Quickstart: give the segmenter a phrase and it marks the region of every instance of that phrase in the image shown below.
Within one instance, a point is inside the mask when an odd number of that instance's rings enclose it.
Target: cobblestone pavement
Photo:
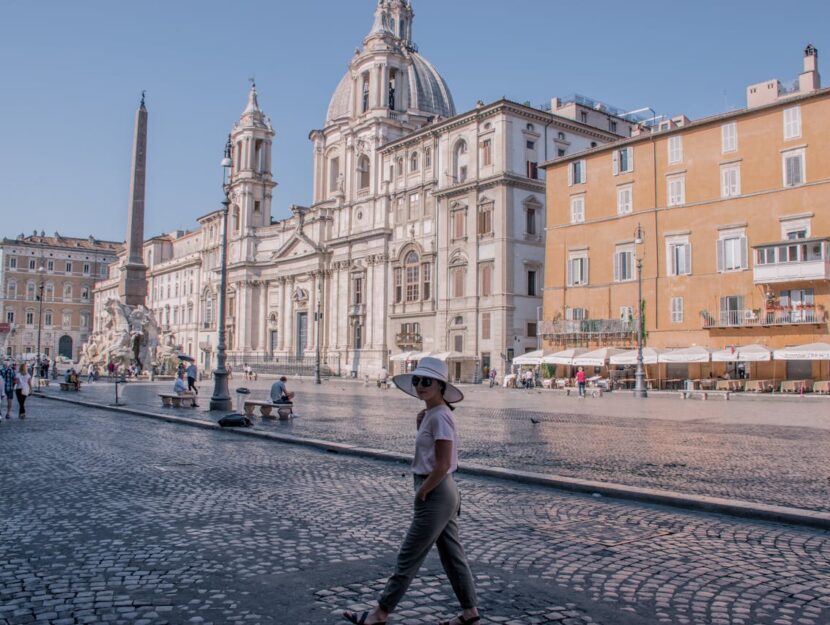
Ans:
[[[412,483],[404,465],[331,454],[303,447],[251,439],[225,431],[205,430],[33,398],[28,419],[6,421],[0,428],[0,625],[100,623],[164,624],[259,623],[335,624],[342,609],[360,609],[372,601],[390,571],[412,507]],[[826,625],[830,620],[830,532],[669,509],[478,478],[460,477],[463,498],[461,532],[477,582],[485,624],[635,625],[644,624]],[[391,623],[430,625],[459,611],[433,553]]]
[[[547,391],[526,391],[467,386],[467,398],[457,411],[462,437],[461,461],[556,475],[821,511],[830,511],[830,471],[827,460],[830,443],[830,402],[820,399],[774,399],[734,401],[682,401],[673,396],[636,400],[629,396],[609,394],[599,399],[581,400]],[[412,417],[421,405],[396,390],[382,391],[353,382],[331,381],[318,386],[306,381],[290,381],[290,387],[298,392],[297,412],[302,416],[290,423],[256,420],[257,428],[411,454]],[[217,417],[206,412],[211,385],[204,382],[200,409],[161,409],[157,393],[168,388],[170,383],[138,384],[121,386],[127,404],[157,413],[166,411],[209,419]],[[97,383],[83,388],[80,397],[110,403],[114,398],[112,384]],[[253,389],[250,397],[266,399],[270,381],[247,382],[233,379],[232,388],[243,384]]]

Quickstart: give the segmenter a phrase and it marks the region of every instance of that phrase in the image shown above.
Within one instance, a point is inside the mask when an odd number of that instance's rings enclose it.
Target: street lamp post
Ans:
[[[220,272],[220,288],[218,304],[217,366],[214,372],[214,388],[209,407],[211,411],[218,410],[227,411],[231,409],[231,400],[228,387],[225,350],[225,313],[227,282],[227,226],[229,210],[230,173],[233,163],[231,156],[231,141],[229,136],[226,144],[224,157],[221,162],[223,169],[223,187],[224,197],[223,201],[221,243]]]
[[[637,254],[636,262],[638,281],[638,302],[637,325],[637,360],[635,376],[635,380],[634,397],[645,398],[648,396],[645,382],[645,373],[643,363],[643,309],[642,286],[642,255]],[[635,231],[635,246],[643,245],[643,230],[639,222]]]
[[[42,264],[38,269],[39,280],[38,291],[38,299],[39,303],[38,312],[37,350],[37,377],[38,379],[42,378],[41,343],[42,319],[43,296],[45,275],[46,269]]]
[[[316,325],[316,353],[314,378],[315,384],[321,384],[321,333],[320,333],[322,313],[321,312],[321,299],[322,293],[321,280],[321,276],[318,276],[317,288],[316,307],[315,319]]]

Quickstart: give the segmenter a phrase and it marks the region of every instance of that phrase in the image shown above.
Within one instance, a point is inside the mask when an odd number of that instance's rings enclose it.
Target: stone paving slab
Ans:
[[[461,462],[620,485],[824,512],[830,511],[830,471],[826,460],[830,442],[830,403],[817,398],[719,402],[682,401],[671,395],[638,400],[608,393],[601,399],[578,400],[546,391],[526,391],[467,386],[467,398],[457,411],[463,441]],[[291,380],[290,384],[298,393],[297,411],[301,417],[291,422],[256,419],[255,429],[406,454],[411,453],[410,436],[419,403],[394,390],[382,391],[355,383],[334,380],[318,386],[308,382]],[[170,385],[138,383],[121,386],[125,403],[135,408],[213,421],[217,418],[206,411],[211,385],[202,386],[201,408],[162,409],[156,394]],[[112,384],[98,383],[84,387],[78,397],[109,404],[114,398]],[[251,388],[253,398],[266,399],[270,381],[232,380],[232,388],[243,385]],[[61,394],[50,386],[49,393]]]
[[[103,623],[263,623],[338,624],[340,610],[368,606],[384,582],[409,519],[413,496],[412,481],[404,468],[387,463],[242,437],[220,430],[194,428],[55,403],[23,420],[6,421],[0,428],[0,625]],[[477,582],[485,623],[617,625],[651,624],[822,625],[830,622],[830,532],[636,504],[463,476],[458,479],[463,494],[461,533]],[[458,611],[434,553],[392,623],[429,625]]]

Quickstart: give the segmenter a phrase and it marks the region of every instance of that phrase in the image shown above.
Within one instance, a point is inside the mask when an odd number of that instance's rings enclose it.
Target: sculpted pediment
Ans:
[[[277,250],[272,255],[271,259],[280,259],[295,258],[317,254],[322,251],[322,248],[303,233],[297,231]]]

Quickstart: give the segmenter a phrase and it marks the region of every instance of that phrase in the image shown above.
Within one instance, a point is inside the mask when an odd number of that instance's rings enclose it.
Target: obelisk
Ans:
[[[144,305],[147,293],[146,276],[146,268],[143,257],[146,163],[148,113],[145,104],[143,91],[141,102],[136,114],[133,148],[127,235],[126,241],[127,247],[126,261],[121,269],[119,292],[121,302],[129,306]]]

